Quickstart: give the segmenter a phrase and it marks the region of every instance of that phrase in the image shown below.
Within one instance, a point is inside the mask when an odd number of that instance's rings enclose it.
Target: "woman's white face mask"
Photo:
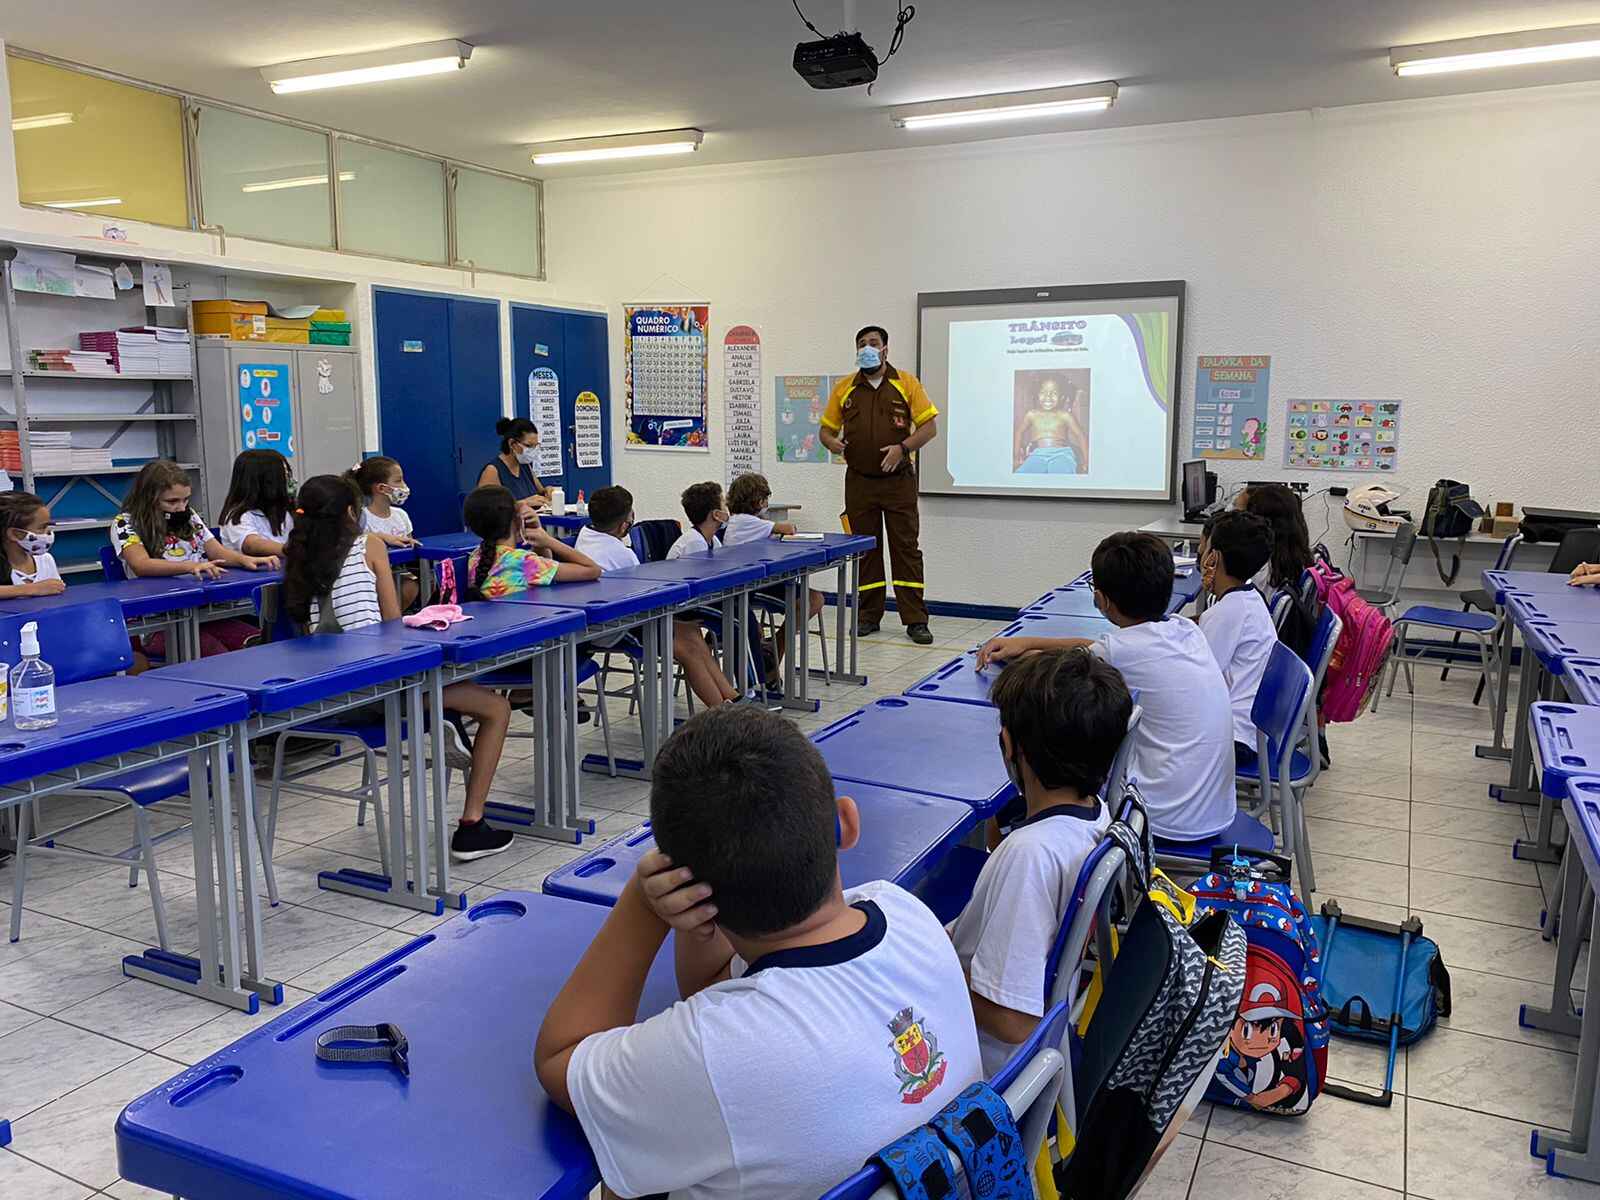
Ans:
[[[537,447],[521,446],[516,449],[516,460],[523,465],[532,466],[536,464],[537,460]]]

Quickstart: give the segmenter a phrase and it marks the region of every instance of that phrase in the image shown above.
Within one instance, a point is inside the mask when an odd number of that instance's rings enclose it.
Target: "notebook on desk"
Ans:
[[[825,536],[819,532],[798,532],[790,535],[781,535],[779,540],[785,542],[821,542]]]

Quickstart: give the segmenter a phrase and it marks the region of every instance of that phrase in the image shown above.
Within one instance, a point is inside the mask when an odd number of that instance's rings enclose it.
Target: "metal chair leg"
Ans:
[[[363,743],[363,801],[370,799],[373,809],[379,846],[381,870],[384,875],[390,874],[389,864],[386,809],[380,787],[376,753]]]
[[[14,865],[15,877],[13,883],[13,894],[10,929],[10,942],[17,942],[20,938],[26,871],[26,854],[31,834],[30,823],[33,814],[31,805],[24,804],[18,807],[17,817],[18,821]]]
[[[135,805],[134,810],[135,831],[138,839],[141,857],[147,877],[158,943],[163,950],[170,949],[167,928],[165,909],[156,867],[154,848],[151,840],[148,815],[144,807]],[[253,886],[253,881],[245,880],[245,886]]]

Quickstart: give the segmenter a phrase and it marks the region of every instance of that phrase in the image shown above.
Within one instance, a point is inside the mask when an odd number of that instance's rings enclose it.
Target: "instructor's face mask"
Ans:
[[[870,345],[865,345],[858,348],[857,359],[858,366],[861,370],[870,372],[875,371],[882,365],[882,353],[878,347]]]
[[[537,463],[537,451],[536,447],[521,446],[517,449],[516,454],[517,461],[523,465],[532,466]]]
[[[42,532],[26,531],[20,534],[17,540],[22,549],[29,554],[36,556],[41,555],[49,551],[53,545],[56,536],[53,531],[47,530]]]

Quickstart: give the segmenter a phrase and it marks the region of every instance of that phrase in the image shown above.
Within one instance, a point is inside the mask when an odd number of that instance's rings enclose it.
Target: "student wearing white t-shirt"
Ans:
[[[38,496],[28,492],[13,491],[0,494],[0,539],[4,539],[5,573],[0,580],[0,599],[26,598],[58,595],[65,591],[65,584],[49,551],[54,541],[51,510]]]
[[[363,504],[361,519],[363,532],[380,536],[387,548],[403,549],[418,545],[411,519],[402,507],[410,495],[399,461],[386,456],[376,455],[364,459],[344,474],[360,493]],[[402,611],[408,611],[420,592],[420,583],[414,568],[407,567],[395,574]]]
[[[596,490],[588,501],[589,525],[580,530],[574,547],[606,572],[639,566],[639,560],[626,539],[634,520],[632,494],[618,485]],[[673,658],[683,669],[685,680],[697,699],[709,708],[738,699],[740,694],[727,679],[700,633],[698,622],[674,621]],[[603,648],[616,643],[616,638],[593,643]]]
[[[1250,581],[1271,559],[1274,534],[1266,519],[1244,511],[1230,511],[1213,518],[1207,528],[1206,550],[1200,561],[1203,587],[1214,600],[1199,617],[1199,624],[1229,689],[1236,763],[1244,766],[1257,760],[1257,734],[1251,712],[1272,651],[1279,638],[1262,594]]]
[[[1092,558],[1095,605],[1112,626],[1100,639],[994,638],[979,649],[978,664],[1013,658],[1030,650],[1087,646],[1118,669],[1144,711],[1129,760],[1129,776],[1139,787],[1147,804],[1152,831],[1159,837],[1175,841],[1201,840],[1228,828],[1236,813],[1232,711],[1227,687],[1203,633],[1186,617],[1165,615],[1171,596],[1175,569],[1170,548],[1150,534],[1123,531],[1101,541]]]
[[[241,452],[235,460],[228,492],[219,516],[219,536],[224,545],[243,554],[261,556],[281,556],[293,526],[293,481],[287,459],[275,450],[255,449]]]
[[[742,704],[700,713],[670,738],[652,766],[651,816],[659,850],[644,857],[594,941],[545,1016],[535,1047],[535,1070],[553,1101],[577,1115],[608,1187],[623,1197],[670,1191],[675,1200],[813,1200],[859,1167],[868,1155],[932,1117],[981,1074],[977,1037],[959,960],[935,918],[918,899],[887,881],[842,889],[835,846],[847,853],[859,835],[859,813],[848,797],[837,796],[822,757],[791,722]],[[637,1011],[644,982],[671,929],[682,1001],[638,1023]]]
[[[796,526],[788,522],[774,522],[765,516],[771,497],[770,484],[764,476],[756,473],[746,473],[734,479],[728,491],[729,520],[723,534],[724,545],[732,546],[748,542],[761,541],[773,536],[791,536],[797,532]],[[772,660],[772,669],[768,672],[769,684],[775,684],[781,667],[786,638],[785,627],[780,627]],[[825,598],[819,590],[808,589],[808,622],[815,619],[822,609]],[[786,599],[787,591],[784,584],[758,590],[764,594],[780,600]]]
[[[1117,670],[1087,650],[1053,650],[1025,656],[1009,666],[991,688],[990,699],[999,712],[1001,752],[1025,810],[985,862],[966,907],[950,927],[950,935],[968,979],[985,1076],[993,1076],[1033,1031],[1046,1009],[1045,980],[1047,960],[1066,913],[1081,866],[1109,825],[1109,814],[1099,795],[1133,710],[1129,692]]]
[[[725,507],[723,488],[713,480],[691,485],[681,494],[680,500],[690,527],[680,535],[667,552],[666,558],[669,562],[691,554],[710,554],[716,550],[716,533],[729,522],[730,516]]]

